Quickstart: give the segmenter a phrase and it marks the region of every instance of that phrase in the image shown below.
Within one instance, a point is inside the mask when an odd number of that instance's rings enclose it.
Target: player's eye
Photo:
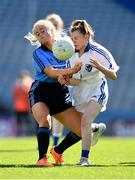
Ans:
[[[35,34],[38,38],[39,37],[39,33],[36,32]]]
[[[45,32],[44,28],[42,31],[41,29],[41,33],[44,33]]]
[[[40,34],[45,32],[47,30],[43,29],[41,30],[39,31],[41,32],[36,32],[35,34],[38,38],[40,35]]]

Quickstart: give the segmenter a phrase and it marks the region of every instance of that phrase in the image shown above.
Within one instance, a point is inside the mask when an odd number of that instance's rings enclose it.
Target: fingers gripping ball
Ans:
[[[67,60],[72,57],[72,56],[75,52],[75,48],[73,43],[70,37],[68,36],[64,36],[66,37],[62,37],[54,42],[52,49],[54,55],[57,59],[62,60]]]

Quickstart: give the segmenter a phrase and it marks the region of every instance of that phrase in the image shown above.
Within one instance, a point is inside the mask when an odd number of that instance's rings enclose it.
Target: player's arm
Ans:
[[[99,62],[98,60],[90,59],[90,64],[94,67],[100,71],[107,77],[113,80],[117,79],[117,77],[116,73],[113,69],[109,69]]]
[[[58,69],[51,67],[53,66],[49,66],[45,68],[44,67],[44,71],[48,76],[56,78],[61,75],[61,76],[65,76],[69,75],[69,76],[74,74],[78,72],[81,68],[82,64],[82,62],[79,62],[75,64],[72,68],[64,69]]]
[[[75,86],[79,85],[80,81],[80,79],[72,78],[71,79],[70,77],[69,82],[65,83],[68,85]]]
[[[69,76],[60,76],[59,75],[58,80],[62,85],[64,84],[68,85],[75,86],[79,85],[80,81],[80,79],[73,78]]]

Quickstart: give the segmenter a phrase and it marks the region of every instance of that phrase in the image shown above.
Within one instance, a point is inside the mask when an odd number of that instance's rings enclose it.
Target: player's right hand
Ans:
[[[76,73],[80,71],[81,67],[83,64],[84,63],[80,60],[78,60],[78,62],[74,65],[73,69],[72,67],[74,73]]]

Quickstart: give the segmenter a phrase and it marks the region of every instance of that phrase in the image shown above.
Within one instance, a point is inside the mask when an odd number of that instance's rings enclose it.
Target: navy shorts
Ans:
[[[29,92],[29,98],[31,107],[38,102],[43,102],[48,106],[50,113],[50,115],[58,114],[58,113],[62,112],[67,109],[73,106],[72,105],[72,104],[69,92],[67,86],[64,86],[59,83],[53,83],[41,82],[36,80],[35,83],[34,81]]]

